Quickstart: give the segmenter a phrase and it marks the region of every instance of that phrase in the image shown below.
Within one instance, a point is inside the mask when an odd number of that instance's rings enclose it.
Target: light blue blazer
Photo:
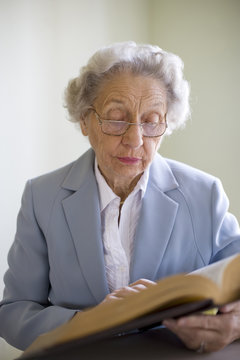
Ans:
[[[79,310],[96,305],[103,300],[109,291],[105,272],[98,190],[94,172],[94,152],[90,149],[76,161],[58,170],[28,182],[23,195],[21,208],[18,218],[16,238],[9,253],[9,268],[5,275],[5,285],[4,298],[0,305],[0,335],[13,346],[24,349],[39,335],[67,321]],[[157,153],[151,166],[148,185],[143,201],[140,218],[136,234],[130,274],[130,282],[143,278],[155,280],[179,272],[188,272],[227,256],[240,251],[240,231],[236,220],[228,211],[228,201],[219,180],[202,172],[177,162],[164,159]]]

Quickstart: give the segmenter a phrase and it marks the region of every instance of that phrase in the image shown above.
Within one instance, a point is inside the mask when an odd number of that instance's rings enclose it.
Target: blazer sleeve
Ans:
[[[213,184],[212,191],[212,224],[213,242],[212,255],[211,263],[219,260],[236,253],[240,252],[240,231],[238,222],[234,215],[228,212],[229,205],[229,201],[224,191],[220,180],[217,178]]]
[[[0,304],[0,336],[12,345],[22,350],[29,346],[36,337],[41,334],[47,332],[69,320],[75,315],[77,309],[71,309],[52,305],[49,301],[48,296],[50,284],[49,281],[49,274],[48,251],[45,238],[38,224],[35,216],[33,207],[31,186],[28,182],[23,193],[21,208],[17,220],[17,230],[14,242],[9,252],[8,259],[9,267],[4,277],[5,286],[3,299]]]

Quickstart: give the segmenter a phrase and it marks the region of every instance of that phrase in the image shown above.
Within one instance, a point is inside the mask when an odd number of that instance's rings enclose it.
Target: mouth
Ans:
[[[123,163],[126,164],[136,164],[140,162],[141,160],[140,158],[132,157],[118,157],[118,160]]]

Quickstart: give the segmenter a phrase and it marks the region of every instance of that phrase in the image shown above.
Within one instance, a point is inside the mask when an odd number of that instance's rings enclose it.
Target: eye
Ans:
[[[108,120],[121,121],[126,121],[126,112],[120,109],[113,109],[109,111],[108,111],[104,117],[104,118]]]
[[[162,118],[160,114],[154,112],[154,113],[147,114],[143,119],[143,123],[151,124],[155,124],[161,122]]]

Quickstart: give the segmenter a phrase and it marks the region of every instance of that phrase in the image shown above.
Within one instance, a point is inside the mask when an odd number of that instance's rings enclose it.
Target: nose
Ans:
[[[133,148],[138,148],[143,144],[142,127],[137,124],[132,124],[134,125],[130,125],[128,129],[124,135],[123,136],[122,143],[125,145],[127,145]]]

